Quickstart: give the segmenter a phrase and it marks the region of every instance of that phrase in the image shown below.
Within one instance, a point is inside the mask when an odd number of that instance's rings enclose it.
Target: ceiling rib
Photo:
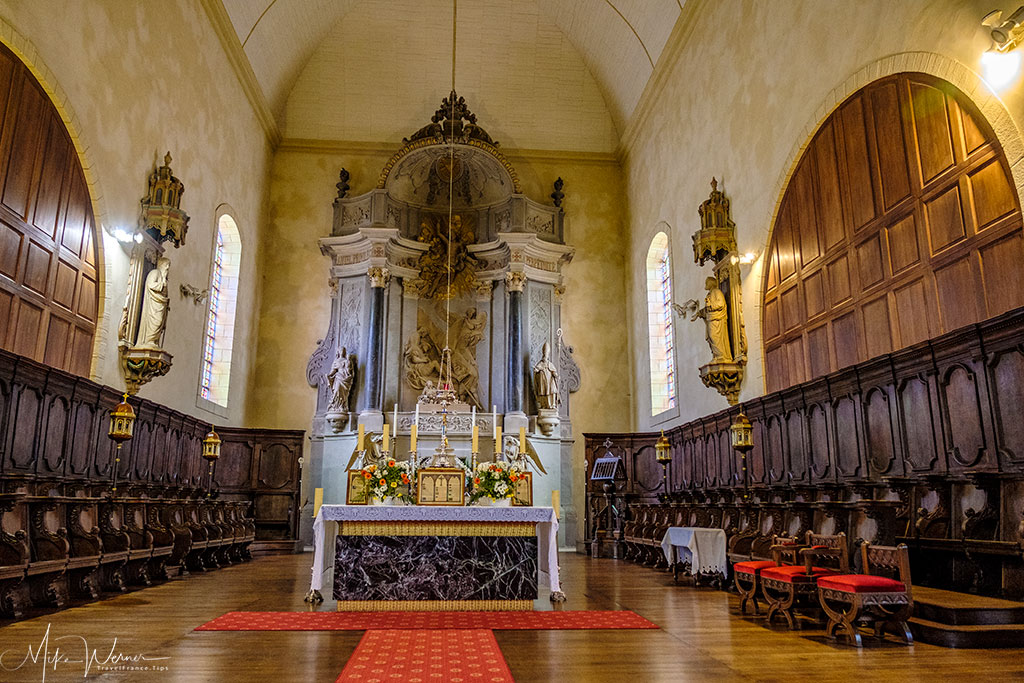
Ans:
[[[634,27],[617,7],[613,3],[611,0],[605,0],[609,7],[611,7],[629,28],[640,44],[653,70],[654,67],[654,62],[645,44]]]
[[[271,0],[267,6],[261,13],[247,34],[245,39],[244,39],[241,44],[244,49],[246,44],[260,22],[267,13],[274,5],[278,0]]]

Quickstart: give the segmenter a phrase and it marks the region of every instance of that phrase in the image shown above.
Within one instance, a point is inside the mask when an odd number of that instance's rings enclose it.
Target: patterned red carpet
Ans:
[[[657,625],[631,611],[566,611],[452,612],[229,612],[197,628],[198,631],[272,631],[410,629],[471,629],[538,630],[619,629],[657,629]]]
[[[512,683],[514,679],[496,641],[492,631],[479,629],[441,630],[403,630],[372,630],[366,632],[338,678],[336,683],[457,683],[461,682],[488,683]]]

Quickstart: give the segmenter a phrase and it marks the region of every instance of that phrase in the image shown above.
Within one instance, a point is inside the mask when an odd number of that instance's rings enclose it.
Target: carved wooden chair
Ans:
[[[806,538],[806,546],[797,550],[804,563],[785,566],[781,566],[781,554],[786,548],[773,548],[773,553],[779,566],[762,569],[760,580],[762,593],[769,605],[767,618],[769,625],[779,612],[786,618],[789,628],[794,629],[798,627],[793,611],[796,606],[814,604],[817,593],[817,583],[823,576],[849,573],[849,559],[845,534],[821,535],[808,532]],[[821,566],[829,563],[835,567]]]
[[[896,635],[902,636],[908,645],[914,642],[907,624],[913,610],[908,546],[873,546],[865,542],[861,547],[863,574],[846,574],[821,577],[817,583],[820,603],[829,620],[827,634],[834,638],[839,630],[848,635],[857,647],[862,647],[862,640],[856,626],[858,621],[872,624],[875,637],[884,638],[885,627],[891,627]],[[898,578],[885,577],[881,572],[895,574]]]
[[[752,560],[736,562],[733,566],[734,585],[740,597],[740,613],[745,615],[748,602],[752,602],[755,616],[760,613],[757,598],[757,592],[760,586],[760,577],[763,569],[777,567],[781,563],[774,560]],[[786,548],[795,558],[795,551],[802,547],[796,539],[782,536],[774,536],[772,548],[780,548],[779,560],[785,553],[781,550]],[[796,560],[791,560],[792,565]]]

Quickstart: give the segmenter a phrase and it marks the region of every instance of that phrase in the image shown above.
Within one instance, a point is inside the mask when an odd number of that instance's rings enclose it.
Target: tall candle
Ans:
[[[364,439],[365,437],[364,424],[360,423],[358,426],[357,447],[358,450],[364,450]]]
[[[471,453],[478,453],[479,427],[475,424],[473,424],[472,429],[472,438]]]
[[[386,422],[383,426],[383,437],[382,442],[383,444],[382,449],[386,451],[390,451],[390,426]]]
[[[492,407],[493,419],[493,437],[497,443],[499,430],[497,419],[496,405],[493,405]]]
[[[519,453],[526,453],[526,427],[520,427],[519,432]]]
[[[411,427],[411,431],[410,450],[414,452],[416,451],[418,426],[414,423]]]
[[[397,401],[394,406],[392,423],[394,426],[395,432],[397,437],[398,429],[398,423],[397,416],[398,412],[397,407]]]
[[[502,431],[501,427],[496,425],[495,430],[495,443],[494,448],[495,456],[496,460],[502,452]]]
[[[418,402],[415,408],[414,424],[417,428],[418,427],[419,417],[420,408]]]

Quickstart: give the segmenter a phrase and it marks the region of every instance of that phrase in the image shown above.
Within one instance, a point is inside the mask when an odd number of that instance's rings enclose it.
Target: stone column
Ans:
[[[508,272],[506,276],[506,288],[509,294],[508,323],[508,358],[507,397],[505,427],[507,433],[517,433],[519,426],[526,426],[524,407],[524,374],[522,341],[523,333],[522,310],[522,299],[526,278],[523,272]]]
[[[366,369],[366,402],[364,410],[360,415],[359,422],[363,423],[367,431],[374,432],[380,431],[383,425],[382,398],[382,377],[385,291],[390,281],[391,273],[386,267],[374,266],[367,270],[371,288],[371,298],[368,318],[369,334],[367,346]]]

